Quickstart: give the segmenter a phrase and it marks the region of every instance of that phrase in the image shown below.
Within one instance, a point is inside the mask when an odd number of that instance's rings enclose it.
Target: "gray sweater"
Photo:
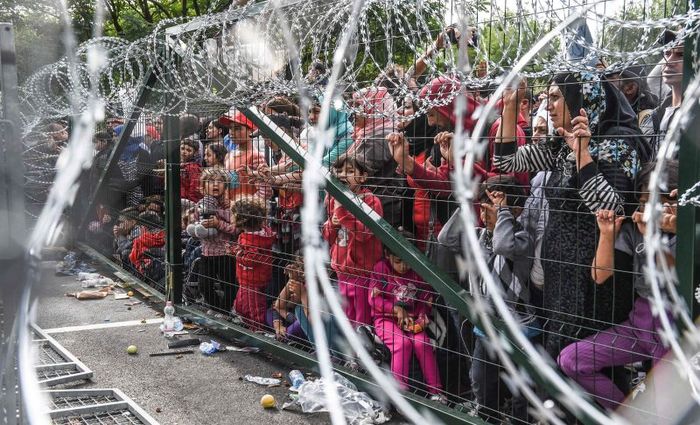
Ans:
[[[522,326],[532,325],[536,317],[531,301],[529,286],[529,279],[534,249],[534,241],[531,235],[515,218],[508,208],[501,208],[498,212],[496,224],[493,233],[485,229],[479,229],[480,235],[480,241],[493,277],[497,283],[501,283],[506,304]],[[472,291],[479,290],[484,296],[488,297],[488,293],[481,277],[473,273],[470,276],[470,286]]]

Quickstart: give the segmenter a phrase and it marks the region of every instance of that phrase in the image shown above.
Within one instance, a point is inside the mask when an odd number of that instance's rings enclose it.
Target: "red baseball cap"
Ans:
[[[152,140],[160,140],[160,135],[159,133],[154,126],[149,125],[147,126],[146,127],[146,135],[150,136]]]
[[[219,118],[218,122],[222,125],[229,127],[234,123],[245,126],[252,130],[257,130],[257,127],[246,117],[239,111],[236,110],[233,114],[229,110],[229,113],[224,115]]]

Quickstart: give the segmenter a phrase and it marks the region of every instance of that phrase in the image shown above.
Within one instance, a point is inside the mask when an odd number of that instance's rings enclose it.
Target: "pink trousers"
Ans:
[[[412,356],[414,352],[420,365],[427,387],[428,394],[437,394],[441,392],[442,386],[438,370],[437,363],[433,348],[426,332],[416,333],[406,332],[399,328],[394,319],[384,318],[379,318],[374,320],[375,332],[392,353],[391,366],[392,373],[403,389],[408,389],[408,378]]]
[[[338,273],[338,283],[339,291],[344,299],[344,309],[347,316],[354,326],[365,325],[371,324],[371,312],[368,298],[370,281],[368,277],[355,276],[342,274]]]

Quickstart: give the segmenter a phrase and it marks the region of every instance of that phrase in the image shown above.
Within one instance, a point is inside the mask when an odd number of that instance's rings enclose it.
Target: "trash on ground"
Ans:
[[[356,386],[340,375],[334,372],[335,384],[345,416],[350,425],[380,424],[388,421],[390,416],[387,410],[377,401],[369,397],[366,393],[357,391]],[[325,382],[322,377],[314,381],[306,381],[299,388],[297,398],[287,402],[282,406],[282,410],[292,407],[299,407],[304,413],[327,412],[328,408],[325,399]]]
[[[114,293],[114,299],[116,300],[129,299],[129,297],[127,294],[123,293]]]
[[[261,398],[260,403],[263,408],[268,409],[276,407],[276,402],[275,397],[269,394],[266,394]]]
[[[255,383],[260,385],[269,386],[278,386],[282,384],[280,379],[261,377],[260,376],[245,375],[244,380]]]
[[[77,276],[76,280],[81,281],[87,280],[96,279],[103,277],[102,275],[98,273],[80,272],[79,272]]]
[[[144,332],[147,330],[145,329],[138,329],[137,332]]]
[[[159,407],[158,407],[154,410],[156,410],[156,413],[161,413],[162,411],[163,410]]]
[[[164,316],[163,322],[160,327],[161,330],[166,337],[171,337],[177,332],[181,332],[183,329],[183,325],[182,320],[178,317],[174,315],[175,311],[172,301],[166,301],[166,305],[164,309],[163,318]]]
[[[168,348],[172,349],[174,348],[178,348],[190,346],[196,346],[201,344],[203,342],[198,338],[190,338],[192,339],[188,339],[173,341],[168,344]]]
[[[134,292],[132,291],[128,291],[127,294],[129,297],[133,297],[134,296]]]
[[[227,351],[241,352],[250,353],[256,353],[260,352],[260,348],[258,347],[241,347],[231,346],[227,346],[225,347]]]
[[[296,369],[291,371],[290,370],[289,377],[291,384],[291,390],[298,390],[299,387],[306,381],[302,372]]]
[[[209,355],[213,354],[221,349],[222,345],[217,342],[213,340],[209,341],[211,342],[202,342],[199,347],[199,350],[204,354]]]
[[[74,297],[79,300],[102,299],[106,297],[112,293],[112,287],[106,287],[98,290],[89,290],[73,293],[64,294],[69,297]]]
[[[137,354],[138,350],[137,346],[135,345],[131,345],[127,347],[127,353],[130,354]]]
[[[75,276],[80,274],[78,273],[93,273],[97,270],[89,266],[84,262],[78,260],[77,254],[73,251],[69,251],[62,261],[57,264],[55,273],[56,275],[71,276]]]
[[[123,305],[129,306],[133,306],[143,303],[140,301],[132,301],[127,303],[126,303]]]
[[[273,379],[274,378],[281,379],[285,376],[284,375],[282,372],[276,372],[272,374]]]
[[[114,282],[111,278],[101,277],[93,279],[86,279],[81,282],[81,288],[90,288],[99,287],[114,286]]]
[[[150,353],[148,357],[169,356],[180,356],[186,354],[193,354],[195,350],[183,350],[179,351],[171,351],[154,353]]]

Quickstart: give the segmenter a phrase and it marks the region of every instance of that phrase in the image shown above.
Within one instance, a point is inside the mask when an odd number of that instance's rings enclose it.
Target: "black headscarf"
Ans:
[[[609,136],[619,136],[638,152],[639,157],[642,163],[648,162],[651,158],[652,151],[648,142],[642,135],[638,125],[636,114],[623,94],[614,86],[596,74],[585,72],[569,72],[557,74],[552,80],[560,89],[573,119],[582,107],[587,113],[591,132],[594,137]]]

